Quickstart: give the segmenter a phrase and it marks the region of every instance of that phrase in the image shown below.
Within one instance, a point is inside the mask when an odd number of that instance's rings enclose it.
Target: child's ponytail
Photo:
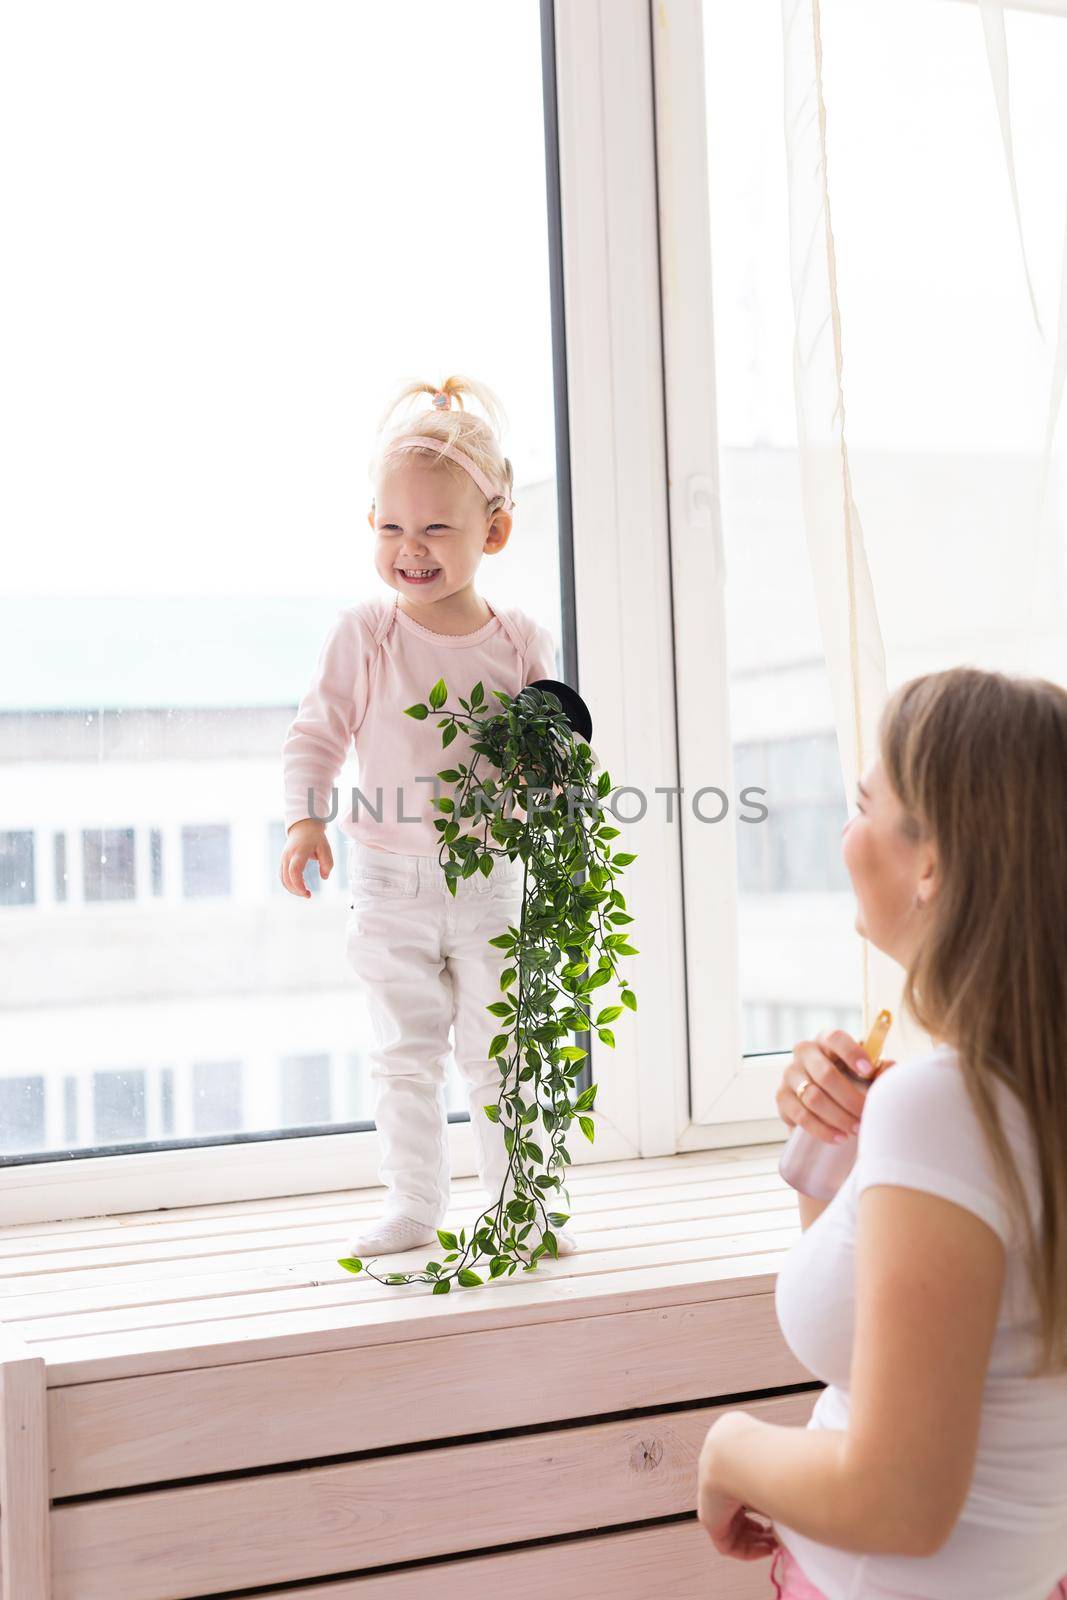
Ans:
[[[370,465],[371,480],[376,481],[390,443],[403,435],[425,435],[428,456],[462,473],[463,469],[451,465],[441,451],[454,444],[469,456],[494,486],[501,486],[498,495],[489,501],[490,510],[512,498],[513,468],[499,440],[506,427],[506,417],[499,399],[487,385],[462,375],[451,375],[439,387],[420,380],[407,384],[396,394],[379,419],[379,434]],[[425,393],[438,402],[412,413],[410,405],[398,423],[390,422],[399,407]],[[486,414],[483,418],[465,410],[463,395],[473,396]]]

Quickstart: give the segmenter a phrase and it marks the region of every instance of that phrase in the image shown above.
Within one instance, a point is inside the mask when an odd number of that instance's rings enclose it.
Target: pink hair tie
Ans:
[[[504,504],[500,509],[510,512],[513,502],[506,490],[496,490],[489,479],[466,453],[453,445],[449,445],[444,449],[437,449],[438,456],[446,456],[459,464],[467,471],[488,501],[503,495]],[[408,435],[391,442],[386,451],[387,457],[397,451],[415,448],[427,449],[439,446],[441,442],[429,436],[419,435]]]

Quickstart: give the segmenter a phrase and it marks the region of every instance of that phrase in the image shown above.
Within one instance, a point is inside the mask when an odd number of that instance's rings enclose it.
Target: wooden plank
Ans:
[[[619,1270],[599,1278],[565,1276],[565,1261],[553,1262],[526,1277],[444,1297],[432,1296],[426,1286],[381,1290],[382,1297],[278,1316],[244,1317],[221,1323],[145,1329],[71,1341],[41,1342],[32,1347],[45,1358],[49,1386],[255,1360],[465,1332],[525,1323],[543,1324],[574,1316],[595,1316],[692,1303],[737,1295],[772,1293],[785,1249],[730,1257],[663,1264],[656,1251],[657,1265]]]
[[[708,1427],[723,1407],[701,1407],[648,1417],[394,1455],[351,1463],[59,1505],[52,1512],[54,1600],[173,1600],[335,1573],[668,1516],[693,1509],[697,1458]],[[746,1405],[752,1413],[785,1424],[802,1424],[810,1413],[812,1397],[795,1395]]]
[[[147,1266],[150,1272],[168,1264],[180,1264],[191,1259],[220,1262],[219,1270],[227,1270],[228,1263],[253,1251],[268,1261],[293,1247],[287,1236],[271,1227],[241,1236],[237,1249],[232,1236],[224,1229],[172,1240],[165,1230],[156,1230],[151,1241],[118,1244],[87,1251],[73,1239],[67,1240],[67,1248],[7,1257],[0,1265],[0,1283],[9,1289],[34,1276],[44,1279],[62,1277],[66,1288],[91,1281],[92,1275],[109,1270],[122,1277],[137,1277],[137,1266]],[[751,1194],[773,1193],[788,1199],[789,1186],[756,1175],[731,1180],[697,1181],[658,1186],[648,1191],[638,1188],[612,1197],[609,1211],[588,1200],[584,1206],[576,1204],[572,1213],[578,1223],[586,1213],[614,1216],[619,1223],[653,1213],[657,1207],[680,1199],[707,1202],[716,1199],[736,1199]],[[312,1240],[334,1241],[340,1250],[355,1218],[344,1221],[328,1222],[300,1231]],[[473,1207],[461,1213],[452,1212],[455,1226],[472,1224],[476,1214]]]
[[[335,1580],[298,1589],[261,1591],[260,1600],[428,1600],[467,1600],[506,1595],[512,1600],[628,1600],[769,1600],[769,1561],[749,1562],[720,1557],[697,1520],[692,1519],[612,1534],[562,1540],[542,1546],[416,1566],[401,1571]]]
[[[145,1304],[125,1290],[123,1298],[134,1303],[65,1311],[52,1303],[53,1297],[26,1295],[5,1305],[5,1315],[27,1343],[64,1340],[95,1334],[146,1327],[198,1323],[247,1315],[382,1298],[383,1288],[369,1279],[351,1279],[332,1257],[304,1263],[281,1278],[276,1274],[262,1277],[252,1284],[233,1284],[214,1277],[184,1280],[180,1286],[171,1279],[157,1302]],[[612,1249],[700,1243],[703,1257],[724,1257],[761,1247],[786,1248],[799,1234],[799,1224],[777,1213],[763,1212],[730,1218],[736,1227],[728,1234],[720,1234],[717,1225],[701,1218],[593,1234],[582,1231],[582,1254],[586,1261]],[[414,1258],[390,1258],[399,1267],[409,1266]],[[94,1305],[89,1291],[80,1290],[84,1306]],[[580,1262],[573,1275],[583,1275]],[[195,1283],[201,1293],[189,1293]],[[579,1259],[567,1258],[572,1267]],[[423,1258],[435,1253],[426,1249]]]
[[[317,1248],[282,1247],[269,1263],[256,1256],[254,1266],[243,1265],[241,1256],[227,1258],[233,1270],[222,1274],[217,1258],[203,1263],[194,1259],[178,1268],[146,1272],[117,1282],[92,1275],[80,1288],[69,1288],[51,1279],[37,1280],[22,1294],[13,1282],[1,1300],[5,1321],[17,1323],[96,1311],[105,1313],[128,1308],[175,1305],[187,1300],[229,1297],[316,1283],[326,1274],[336,1278],[336,1256]],[[780,1205],[775,1195],[744,1196],[745,1210],[738,1210],[738,1199],[688,1200],[651,1208],[642,1216],[658,1238],[670,1238],[673,1224],[697,1223],[710,1239],[769,1228],[800,1228],[797,1205]],[[622,1228],[605,1228],[607,1246],[624,1245],[637,1224],[632,1220]],[[588,1256],[591,1230],[597,1217],[581,1216],[581,1256]]]
[[[306,1226],[335,1219],[343,1225],[353,1215],[376,1216],[386,1195],[381,1186],[241,1202],[231,1202],[41,1223],[23,1223],[0,1228],[0,1258],[74,1247],[84,1250],[130,1241],[147,1242],[162,1229],[172,1238],[208,1233],[214,1228],[232,1232]],[[571,1169],[569,1181],[573,1197],[630,1193],[636,1185],[647,1189],[684,1180],[717,1182],[743,1176],[768,1176],[787,1196],[793,1193],[777,1175],[777,1155],[743,1159],[739,1153],[702,1151]],[[481,1196],[476,1179],[453,1179],[453,1199],[467,1208]]]
[[[202,1218],[227,1214],[248,1215],[312,1207],[368,1197],[381,1201],[387,1191],[379,1185],[354,1188],[156,1208],[56,1220],[51,1222],[37,1221],[0,1226],[0,1241],[37,1235],[44,1237],[58,1231],[81,1231]],[[754,1170],[776,1171],[783,1144],[777,1141],[760,1144],[707,1150],[685,1151],[663,1156],[584,1162],[570,1168],[570,1180],[575,1188],[585,1181],[585,1175],[604,1177],[624,1176],[636,1169],[669,1169],[683,1163],[696,1167],[713,1167],[729,1171],[744,1163],[754,1163]],[[480,1186],[474,1176],[457,1176],[452,1179],[452,1192],[457,1197],[475,1193]]]
[[[771,1294],[455,1336],[275,1360],[266,1374],[258,1362],[52,1388],[47,1409],[53,1460],[53,1495],[69,1495],[422,1442],[811,1382],[780,1335]],[[553,1374],[549,1387],[514,1381],[514,1375],[540,1370]]]
[[[31,1353],[9,1330],[0,1325],[0,1594],[4,1600],[49,1600],[51,1593],[47,1418],[44,1361]]]

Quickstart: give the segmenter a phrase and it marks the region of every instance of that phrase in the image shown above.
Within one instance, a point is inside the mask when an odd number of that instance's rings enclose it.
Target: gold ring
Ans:
[[[803,1103],[803,1098],[805,1090],[810,1086],[810,1080],[805,1079],[801,1082],[796,1091],[798,1099]]]

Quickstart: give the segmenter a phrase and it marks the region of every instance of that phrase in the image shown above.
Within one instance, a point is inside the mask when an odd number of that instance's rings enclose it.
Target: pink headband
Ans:
[[[489,479],[466,453],[453,444],[442,450],[437,448],[437,454],[446,456],[459,464],[467,471],[488,501],[503,495],[504,504],[500,509],[510,512],[514,504],[507,492],[495,489]],[[406,435],[392,442],[385,453],[390,456],[394,451],[416,448],[426,449],[440,446],[441,442],[429,436],[419,435]]]

